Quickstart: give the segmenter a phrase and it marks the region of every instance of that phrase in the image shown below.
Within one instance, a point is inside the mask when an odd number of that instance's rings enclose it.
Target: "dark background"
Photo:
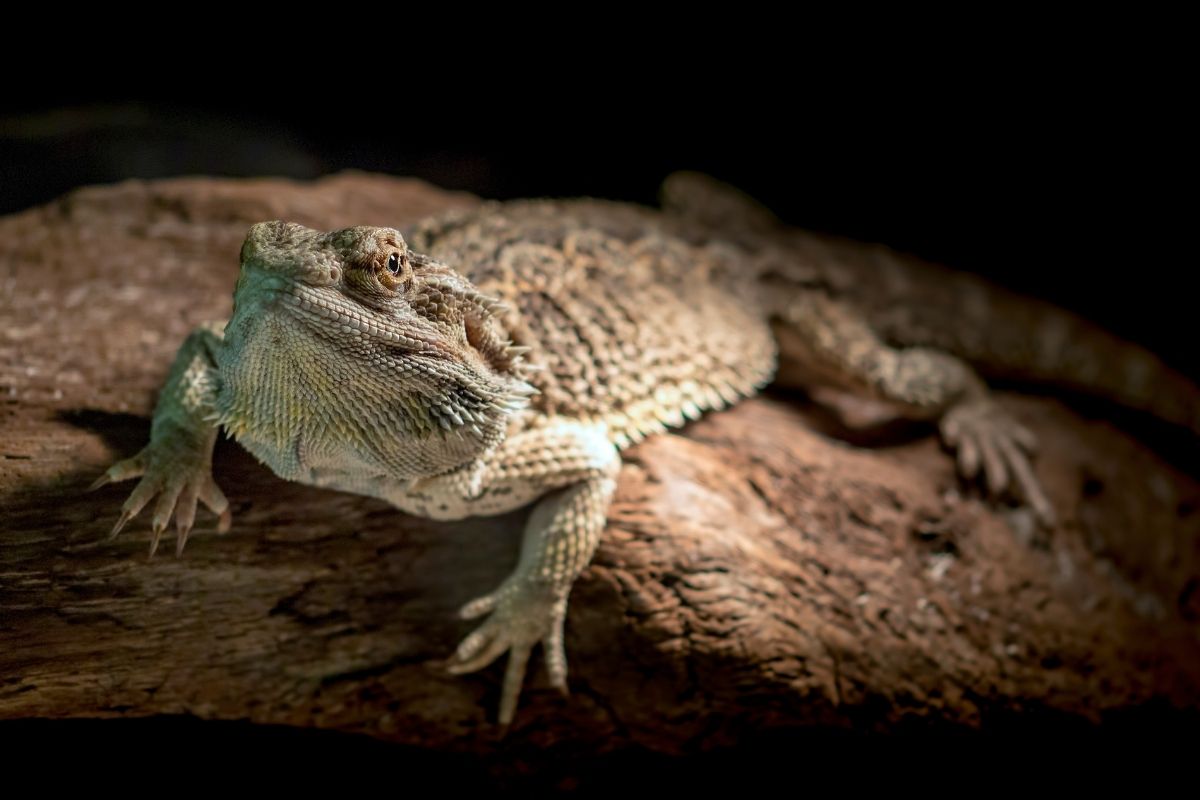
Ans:
[[[1183,245],[1193,214],[1195,124],[1187,121],[1194,99],[1170,53],[1133,55],[1101,48],[1095,52],[1062,51],[1035,61],[1016,57],[967,65],[952,53],[912,71],[902,54],[851,77],[837,63],[793,64],[780,55],[768,64],[748,64],[731,56],[572,80],[547,64],[419,81],[354,80],[319,88],[283,79],[151,88],[114,79],[12,97],[0,115],[0,213],[42,203],[78,185],[182,174],[315,176],[349,168],[418,176],[442,186],[498,198],[538,195],[592,195],[651,203],[661,177],[679,168],[704,170],[746,189],[796,225],[892,245],[1069,307],[1150,348],[1193,376],[1200,375],[1200,358],[1192,348],[1192,253]]]
[[[677,168],[704,170],[748,190],[796,225],[889,244],[1067,306],[1152,349],[1195,378],[1200,377],[1194,310],[1192,231],[1196,181],[1195,65],[1191,26],[1167,19],[1032,18],[932,21],[921,35],[888,27],[865,36],[863,20],[834,29],[809,21],[752,18],[750,10],[733,8],[700,32],[675,20],[668,31],[641,32],[643,19],[616,15],[597,34],[594,17],[518,40],[472,15],[470,35],[454,28],[425,28],[411,18],[305,17],[300,33],[206,9],[170,31],[119,41],[85,32],[68,41],[56,26],[51,40],[4,66],[0,106],[0,214],[43,203],[79,185],[182,174],[315,176],[350,168],[417,176],[443,186],[497,198],[537,195],[591,195],[652,203],[660,179]],[[214,767],[232,752],[255,753],[267,770],[321,761],[327,742],[299,745],[290,734],[230,733],[227,725],[153,720],[133,730],[84,723],[5,723],[0,737],[41,751],[96,752],[114,769]],[[971,752],[1001,753],[985,774],[990,781],[1033,755],[1090,750],[1101,740],[1052,727],[1029,746],[1037,719],[967,742]],[[1105,721],[1111,747],[1154,732],[1149,741],[1190,741],[1196,721],[1168,714],[1166,721]],[[917,772],[887,771],[888,780],[956,763],[958,751],[919,739],[901,754]],[[1101,757],[1063,773],[1104,775],[1101,766],[1139,760]],[[788,769],[812,750],[800,745],[777,755],[776,769]],[[9,55],[34,28],[11,26]],[[381,749],[365,758],[391,765],[396,751]],[[891,752],[894,739],[884,739],[871,752]]]

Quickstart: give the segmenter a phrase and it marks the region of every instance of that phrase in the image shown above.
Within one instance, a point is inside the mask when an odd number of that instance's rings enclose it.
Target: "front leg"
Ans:
[[[514,571],[496,590],[464,605],[459,614],[468,619],[491,613],[487,620],[463,640],[447,667],[456,675],[481,669],[510,650],[501,696],[499,720],[504,725],[512,721],[530,653],[541,642],[551,685],[565,692],[567,668],[563,642],[563,628],[570,589],[593,555],[602,532],[621,461],[603,426],[560,419],[516,434],[488,456],[481,476],[465,481],[462,474],[423,482],[398,504],[408,507],[453,496],[454,507],[464,515],[501,513],[540,498],[526,525],[519,561]]]
[[[154,498],[158,496],[152,520],[153,536],[149,553],[155,555],[162,534],[174,514],[177,529],[176,554],[181,554],[193,524],[198,501],[202,502],[219,516],[218,531],[228,531],[231,521],[228,502],[212,478],[212,454],[218,430],[215,420],[215,399],[219,384],[216,354],[222,343],[222,325],[210,325],[196,329],[179,349],[155,409],[149,443],[136,455],[113,465],[92,484],[91,488],[138,477],[142,478],[122,507],[122,512],[109,537],[113,537]]]
[[[982,474],[989,494],[996,497],[1013,487],[1029,505],[1043,524],[1052,524],[1055,513],[1032,469],[1029,456],[1037,446],[1035,436],[994,402],[984,383],[969,365],[951,354],[925,348],[893,348],[881,340],[859,315],[843,304],[818,292],[800,294],[788,304],[776,329],[782,355],[781,378],[800,377],[801,382],[814,382],[871,395],[900,408],[909,417],[937,420],[944,442],[956,450],[959,473],[970,481]]]

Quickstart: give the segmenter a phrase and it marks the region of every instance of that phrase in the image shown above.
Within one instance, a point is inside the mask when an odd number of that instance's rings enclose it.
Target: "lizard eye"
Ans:
[[[385,287],[393,291],[407,291],[412,279],[410,263],[408,256],[400,251],[394,251],[389,254],[385,264],[385,269],[378,272],[379,281]]]

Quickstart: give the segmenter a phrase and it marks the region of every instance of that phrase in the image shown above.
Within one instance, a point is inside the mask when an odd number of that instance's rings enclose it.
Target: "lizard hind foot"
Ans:
[[[498,719],[501,725],[509,725],[513,719],[531,653],[536,644],[542,643],[550,684],[565,694],[567,687],[563,628],[567,607],[566,593],[547,584],[514,576],[494,592],[471,601],[460,609],[459,616],[467,620],[491,613],[487,620],[464,638],[454,654],[446,663],[447,670],[455,676],[477,671],[489,665],[506,651],[510,652],[502,687]]]
[[[957,464],[960,475],[969,482],[980,478],[989,496],[994,499],[1012,493],[1029,505],[1042,525],[1050,528],[1055,522],[1055,512],[1032,467],[1031,456],[1036,450],[1037,437],[990,398],[981,398],[962,403],[945,414],[940,423],[941,436],[946,444],[957,451]]]

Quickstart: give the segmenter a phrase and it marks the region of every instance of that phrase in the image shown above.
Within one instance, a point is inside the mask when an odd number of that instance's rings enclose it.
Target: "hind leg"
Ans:
[[[1054,512],[1034,472],[1029,458],[1037,443],[1033,434],[994,402],[984,383],[966,362],[946,353],[926,348],[894,348],[883,342],[858,314],[845,305],[818,292],[802,293],[787,307],[775,328],[781,352],[780,382],[807,387],[825,386],[883,401],[909,417],[936,420],[945,444],[956,450],[959,471],[968,481],[981,477],[990,496],[997,497],[1011,491],[1028,503],[1043,524],[1052,524]]]

